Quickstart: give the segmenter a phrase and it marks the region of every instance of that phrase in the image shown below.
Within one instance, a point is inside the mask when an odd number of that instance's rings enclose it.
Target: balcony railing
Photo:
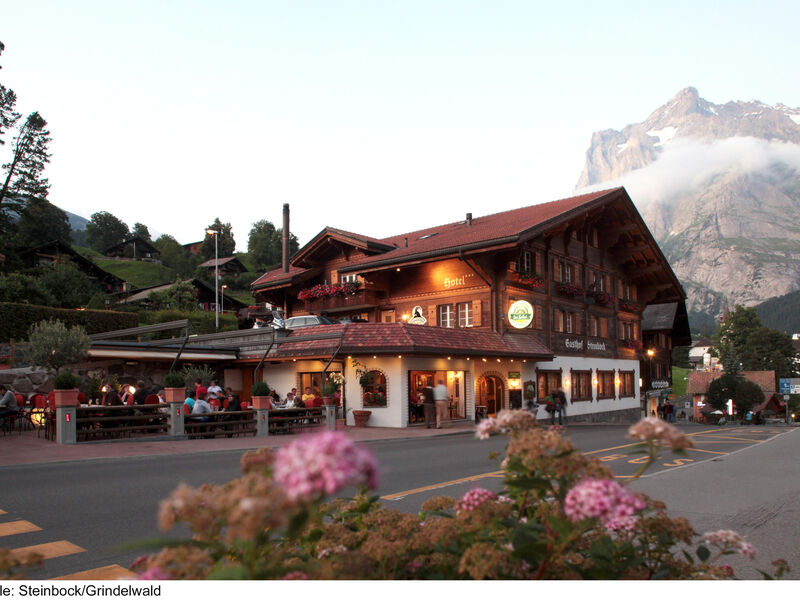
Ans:
[[[343,296],[336,296],[321,298],[303,301],[305,306],[310,312],[341,312],[378,306],[379,302],[379,293],[375,290],[364,290],[362,289],[354,294]]]

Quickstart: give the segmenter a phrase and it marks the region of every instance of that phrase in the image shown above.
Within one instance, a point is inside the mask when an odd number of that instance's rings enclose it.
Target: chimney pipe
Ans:
[[[472,213],[470,212],[468,213],[466,213],[466,222],[468,226],[471,226],[472,222]]]
[[[408,237],[406,237],[404,238],[405,244],[406,249],[408,246]]]
[[[284,273],[289,273],[289,204],[284,202],[283,209],[283,217],[282,240],[282,268]]]

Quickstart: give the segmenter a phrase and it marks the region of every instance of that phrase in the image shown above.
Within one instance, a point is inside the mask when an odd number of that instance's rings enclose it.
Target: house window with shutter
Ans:
[[[453,305],[446,304],[448,305],[439,305],[437,308],[437,316],[438,326],[442,327],[451,328],[455,328],[455,313]]]
[[[593,315],[589,315],[589,335],[597,338],[600,334],[599,322],[597,317]]]
[[[462,328],[473,327],[473,307],[472,302],[465,302],[457,304],[458,318],[458,327]]]
[[[564,311],[557,309],[553,309],[553,330],[556,332],[563,332],[565,327],[564,322]]]

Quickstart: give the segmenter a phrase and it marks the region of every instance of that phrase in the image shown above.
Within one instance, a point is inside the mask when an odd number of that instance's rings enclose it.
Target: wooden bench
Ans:
[[[268,415],[269,429],[270,434],[277,433],[293,433],[300,430],[310,429],[321,424],[324,418],[322,407],[315,407],[311,408],[301,408],[279,409],[270,410]]]
[[[190,440],[198,437],[230,437],[244,435],[256,435],[255,410],[243,410],[241,411],[216,411],[199,415],[184,415],[184,429]]]

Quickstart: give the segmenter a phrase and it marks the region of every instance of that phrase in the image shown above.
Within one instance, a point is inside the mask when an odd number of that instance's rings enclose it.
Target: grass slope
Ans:
[[[142,261],[101,259],[94,257],[90,257],[98,266],[137,287],[146,287],[174,281],[178,274],[172,269],[163,265]]]
[[[672,369],[672,391],[675,396],[678,397],[686,394],[688,380],[688,376],[690,369],[673,366]]]

